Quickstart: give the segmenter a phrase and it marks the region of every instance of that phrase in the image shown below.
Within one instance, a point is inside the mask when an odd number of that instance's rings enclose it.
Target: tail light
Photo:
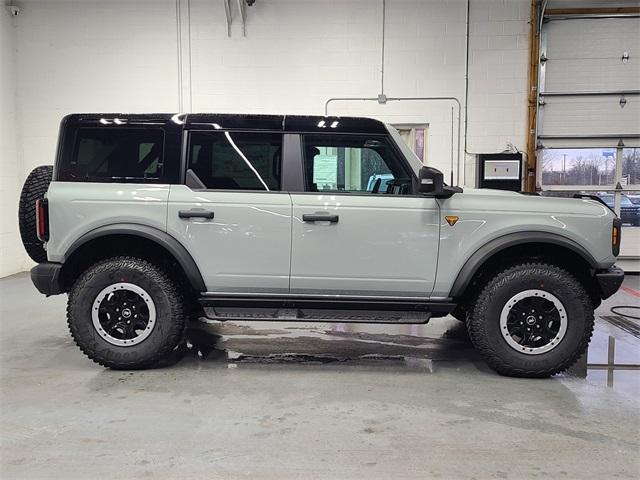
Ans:
[[[48,241],[49,237],[48,207],[48,203],[46,199],[42,198],[36,200],[36,231],[37,237],[40,241],[44,242]]]
[[[620,218],[616,218],[613,223],[612,232],[612,236],[611,240],[612,244],[612,252],[614,256],[618,256],[620,250],[621,236],[621,232],[622,222]]]

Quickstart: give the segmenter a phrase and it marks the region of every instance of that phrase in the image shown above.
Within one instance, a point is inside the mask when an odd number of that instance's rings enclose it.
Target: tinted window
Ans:
[[[282,134],[237,132],[193,132],[190,137],[190,146],[188,166],[208,189],[263,190],[279,190],[280,186],[282,139]]]
[[[340,191],[356,193],[369,193],[390,194],[409,193],[411,183],[410,176],[405,170],[403,164],[384,136],[336,135],[328,135],[304,136],[304,145],[306,187],[307,191]]]
[[[105,129],[78,129],[73,155],[59,167],[59,180],[68,181],[102,181],[125,180],[146,182],[159,181],[162,176],[163,161],[163,130],[141,129]]]

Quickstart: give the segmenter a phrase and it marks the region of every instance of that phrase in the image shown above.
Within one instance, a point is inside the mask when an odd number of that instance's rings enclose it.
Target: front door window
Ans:
[[[406,171],[397,154],[385,137],[353,135],[310,135],[304,137],[303,143],[304,147],[305,177],[306,190],[313,192],[340,192],[356,194],[402,194],[410,193],[411,175]]]

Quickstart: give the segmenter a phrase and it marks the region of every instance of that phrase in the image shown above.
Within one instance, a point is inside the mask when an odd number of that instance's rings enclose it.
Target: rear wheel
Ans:
[[[161,269],[145,260],[126,257],[118,257],[102,261],[87,269],[76,282],[70,291],[67,313],[69,328],[74,339],[82,351],[95,362],[103,366],[118,369],[135,369],[151,367],[167,357],[182,340],[187,325],[183,295],[177,284]]]
[[[592,334],[594,324],[593,307],[583,286],[569,273],[553,265],[541,264],[524,264],[511,267],[498,274],[488,282],[478,297],[467,319],[469,334],[473,343],[494,370],[504,375],[524,377],[546,377],[560,372],[571,366],[585,351]]]

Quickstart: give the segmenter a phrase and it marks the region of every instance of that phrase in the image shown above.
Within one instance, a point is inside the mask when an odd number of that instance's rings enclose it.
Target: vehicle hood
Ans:
[[[571,214],[601,217],[614,214],[607,206],[595,200],[584,198],[574,198],[552,197],[533,195],[528,195],[510,191],[487,189],[464,188],[464,192],[453,196],[460,195],[478,205],[492,205],[502,211],[553,214]]]

